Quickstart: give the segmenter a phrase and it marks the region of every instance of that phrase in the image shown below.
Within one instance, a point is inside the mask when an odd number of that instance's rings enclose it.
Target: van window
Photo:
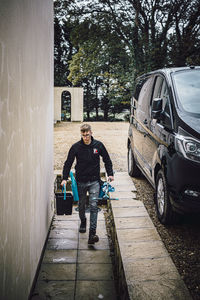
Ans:
[[[150,77],[148,77],[144,78],[143,83],[141,86],[141,89],[138,96],[138,101],[136,113],[136,117],[139,121],[144,122],[145,119],[148,123],[150,120],[150,109],[149,111],[150,102],[152,94],[152,90],[154,78],[153,76]]]
[[[161,94],[162,86],[164,79],[165,78],[158,76],[160,77],[156,77],[155,87],[154,88],[153,99],[156,98],[161,98]]]
[[[173,74],[173,79],[175,87],[179,102],[184,110],[189,113],[198,114],[200,114],[200,103],[199,99],[200,91],[200,70],[194,70],[196,69],[193,70],[183,71]]]
[[[169,95],[168,88],[166,83],[167,82],[163,80],[163,82],[161,92],[161,97],[163,100],[162,107],[163,111],[165,111],[170,117],[170,110]]]
[[[153,75],[146,80],[141,89],[138,100],[138,104],[139,108],[146,114],[147,117],[149,114],[149,107],[152,94],[152,91],[154,79]]]
[[[169,93],[168,87],[166,81],[163,77],[157,75],[155,84],[154,86],[153,99],[156,98],[160,98],[163,100],[162,103],[162,110],[171,122],[172,124],[172,117],[171,119],[172,114],[171,111],[171,107]]]
[[[163,101],[162,106],[162,110],[167,112],[170,116],[170,110],[169,105],[170,107],[169,98],[169,93],[168,89],[167,84],[164,78],[160,76],[158,76],[157,75],[155,84],[154,86],[153,99],[156,98],[162,98]]]
[[[138,96],[139,98],[140,91],[145,82],[146,82],[147,78],[148,77],[143,78],[145,77],[141,78],[138,78],[136,81],[135,88],[133,93],[133,97],[138,101]]]

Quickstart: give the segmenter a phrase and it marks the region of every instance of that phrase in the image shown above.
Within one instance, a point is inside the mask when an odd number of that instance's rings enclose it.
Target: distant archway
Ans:
[[[63,99],[62,93],[64,96],[63,92],[68,92],[71,96],[71,102],[70,100],[71,106],[71,121],[78,121],[82,122],[83,120],[83,88],[79,87],[70,87],[72,88],[64,87],[54,87],[54,122],[61,121],[62,109],[62,97]]]
[[[64,121],[71,121],[71,93],[68,91],[63,91],[61,97],[61,120]]]

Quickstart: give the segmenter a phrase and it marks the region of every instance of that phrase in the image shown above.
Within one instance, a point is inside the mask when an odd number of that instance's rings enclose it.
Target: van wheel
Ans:
[[[141,171],[140,170],[137,166],[135,160],[131,147],[131,146],[129,143],[128,150],[128,174],[132,177],[139,177],[141,175]]]
[[[160,222],[165,225],[173,224],[179,221],[179,215],[175,212],[173,210],[170,201],[169,194],[167,188],[167,184],[165,176],[163,171],[161,170],[159,170],[156,180],[156,190],[155,199],[157,215]]]

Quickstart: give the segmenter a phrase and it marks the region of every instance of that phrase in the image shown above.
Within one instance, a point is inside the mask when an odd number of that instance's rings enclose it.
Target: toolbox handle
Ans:
[[[66,186],[65,183],[62,187],[62,193],[63,191],[64,189],[64,200],[66,200]]]

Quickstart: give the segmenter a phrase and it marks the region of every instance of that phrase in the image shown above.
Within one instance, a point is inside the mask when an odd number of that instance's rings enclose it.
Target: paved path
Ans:
[[[88,246],[87,242],[88,238],[88,228],[86,233],[80,234],[78,230],[80,225],[77,211],[73,207],[73,214],[70,216],[55,216],[51,229],[40,270],[39,275],[32,299],[75,300],[93,300],[97,299],[112,300],[117,300],[116,294],[119,294],[121,299],[126,300],[191,300],[190,295],[151,220],[142,202],[136,200],[136,191],[132,181],[126,172],[117,172],[115,175],[115,180],[112,184],[115,188],[115,192],[111,193],[111,197],[116,197],[120,199],[107,202],[110,216],[112,238],[114,245],[116,274],[118,275],[118,284],[115,285],[108,241],[103,211],[99,212],[97,233],[101,240],[94,246]],[[115,286],[119,289],[116,293]]]
[[[73,207],[73,214],[66,216],[55,216],[52,225],[37,282],[33,295],[32,300],[46,299],[59,300],[90,300],[99,299],[112,300],[116,300],[115,283],[114,283],[112,266],[108,241],[103,210],[100,211],[98,217],[98,226],[97,233],[101,240],[93,246],[88,246],[88,227],[86,233],[79,233],[79,226],[80,224],[78,214]],[[89,216],[87,212],[87,218]]]

